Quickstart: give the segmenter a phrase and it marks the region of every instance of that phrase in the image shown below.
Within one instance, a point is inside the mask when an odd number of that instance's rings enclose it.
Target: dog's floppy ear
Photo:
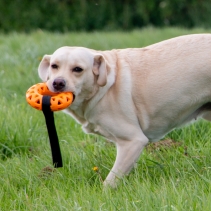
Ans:
[[[48,74],[48,67],[49,69],[51,55],[44,55],[44,56],[41,61],[38,68],[38,72],[39,76],[43,81],[47,81],[48,76],[49,72]]]
[[[105,86],[107,82],[107,75],[108,69],[108,65],[105,59],[102,54],[97,54],[95,55],[94,56],[93,73],[98,76],[97,83],[100,86]]]

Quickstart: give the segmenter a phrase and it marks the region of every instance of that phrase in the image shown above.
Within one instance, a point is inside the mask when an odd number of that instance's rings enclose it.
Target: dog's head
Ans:
[[[51,55],[45,55],[39,65],[38,70],[39,75],[42,80],[47,82],[48,89],[53,92],[72,92],[75,97],[76,102],[79,97],[81,102],[85,99],[88,99],[93,96],[96,89],[100,86],[105,86],[107,82],[107,78],[108,66],[105,59],[102,54],[96,53],[93,51],[85,48],[77,47],[62,47],[57,50]]]

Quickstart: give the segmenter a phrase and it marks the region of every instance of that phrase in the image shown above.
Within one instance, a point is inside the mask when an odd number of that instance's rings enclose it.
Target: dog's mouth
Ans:
[[[64,93],[68,93],[68,92],[73,94],[73,98],[72,102],[74,102],[74,101],[76,97],[76,96],[75,92],[71,91],[65,90],[65,88],[61,89],[62,90],[57,90],[52,86],[50,84],[50,86],[47,84],[49,90],[54,93],[57,94]]]
[[[59,91],[55,92],[53,92],[58,94],[63,93],[72,93],[73,97],[72,102],[73,103],[76,97],[75,93],[70,91],[62,91],[58,92]]]
[[[73,98],[72,102],[74,102],[75,98],[75,94],[73,92]]]

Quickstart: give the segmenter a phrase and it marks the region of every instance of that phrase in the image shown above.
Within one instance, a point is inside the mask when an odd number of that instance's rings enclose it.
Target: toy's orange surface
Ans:
[[[54,93],[50,91],[45,83],[39,83],[35,85],[34,85],[27,90],[26,95],[26,99],[29,104],[33,107],[39,110],[42,110],[42,99],[43,95],[53,96],[51,98],[50,105],[51,103],[50,107],[52,111],[58,111],[66,108],[72,103],[73,99],[73,94],[70,92]]]

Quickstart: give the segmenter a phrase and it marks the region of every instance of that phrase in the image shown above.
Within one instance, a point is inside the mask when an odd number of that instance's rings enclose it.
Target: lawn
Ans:
[[[211,136],[210,123],[203,121],[198,122],[181,129],[176,130],[167,135],[159,144],[147,146],[130,175],[121,179],[118,189],[103,188],[101,180],[105,178],[114,163],[116,151],[115,146],[99,136],[84,134],[80,126],[71,118],[62,112],[55,112],[55,120],[63,158],[64,167],[51,171],[48,167],[52,167],[51,153],[43,113],[30,107],[25,100],[25,92],[31,85],[40,82],[37,72],[37,68],[43,55],[52,53],[59,47],[67,45],[74,46],[82,46],[90,48],[103,50],[117,48],[141,47],[176,36],[194,33],[210,33],[211,30],[197,29],[190,30],[175,28],[156,29],[152,28],[141,29],[130,32],[119,32],[67,33],[63,34],[38,31],[28,34],[13,33],[7,34],[0,34],[0,88],[1,103],[0,108],[0,211],[29,211],[71,211],[82,210],[86,211],[105,210],[111,211],[116,210],[141,210],[145,211],[158,210],[169,211],[196,210],[211,211],[211,181],[210,177],[211,171]],[[92,168],[96,166],[100,169],[97,173]]]

